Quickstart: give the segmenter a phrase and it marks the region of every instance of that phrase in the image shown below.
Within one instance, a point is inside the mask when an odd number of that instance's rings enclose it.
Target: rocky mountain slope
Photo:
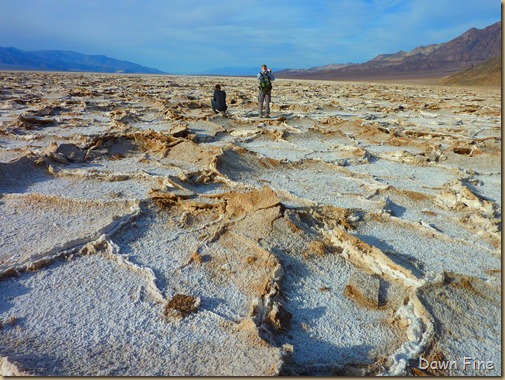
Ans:
[[[502,66],[501,57],[495,57],[483,63],[468,69],[464,71],[442,79],[438,82],[441,84],[456,85],[471,85],[494,86],[501,86],[501,78]]]
[[[87,55],[70,51],[49,50],[35,51],[25,51],[10,47],[0,47],[0,70],[20,70],[43,71],[66,71],[89,72],[120,73],[164,74],[159,70],[139,65],[131,62],[118,60],[102,55]]]
[[[399,51],[393,54],[382,54],[365,63],[350,65],[340,68],[317,71],[309,70],[295,72],[291,71],[282,71],[276,74],[281,78],[320,79],[368,79],[391,78],[439,78],[456,73],[482,63],[501,54],[501,21],[482,29],[472,28],[460,36],[446,43],[418,47],[410,52]]]

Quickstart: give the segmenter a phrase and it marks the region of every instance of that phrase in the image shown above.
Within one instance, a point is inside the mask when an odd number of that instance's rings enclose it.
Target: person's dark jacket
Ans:
[[[213,103],[218,111],[225,111],[227,110],[226,99],[226,92],[223,90],[214,90],[213,95]]]

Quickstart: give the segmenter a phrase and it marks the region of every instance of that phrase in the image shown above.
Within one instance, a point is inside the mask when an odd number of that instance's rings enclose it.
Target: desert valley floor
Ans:
[[[0,72],[0,375],[114,375],[157,376],[380,375],[501,375],[501,96],[500,88],[471,88],[410,84],[275,80],[271,119],[257,118],[257,80],[253,78]],[[229,115],[214,115],[209,106],[213,87],[219,81],[227,92]]]

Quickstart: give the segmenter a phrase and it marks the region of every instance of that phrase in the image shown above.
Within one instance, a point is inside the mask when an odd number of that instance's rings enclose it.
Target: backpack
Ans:
[[[262,94],[270,94],[271,92],[272,86],[270,78],[266,72],[262,72],[260,73],[259,84],[259,89],[261,90]]]

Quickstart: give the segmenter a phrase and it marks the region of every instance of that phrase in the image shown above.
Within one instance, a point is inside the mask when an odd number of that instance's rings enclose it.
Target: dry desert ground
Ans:
[[[271,119],[257,118],[257,80],[252,78],[25,72],[0,72],[0,375],[201,376],[337,375],[501,375],[501,89],[410,84],[275,80]],[[228,96],[229,115],[214,115],[209,106],[214,84],[221,83]]]

